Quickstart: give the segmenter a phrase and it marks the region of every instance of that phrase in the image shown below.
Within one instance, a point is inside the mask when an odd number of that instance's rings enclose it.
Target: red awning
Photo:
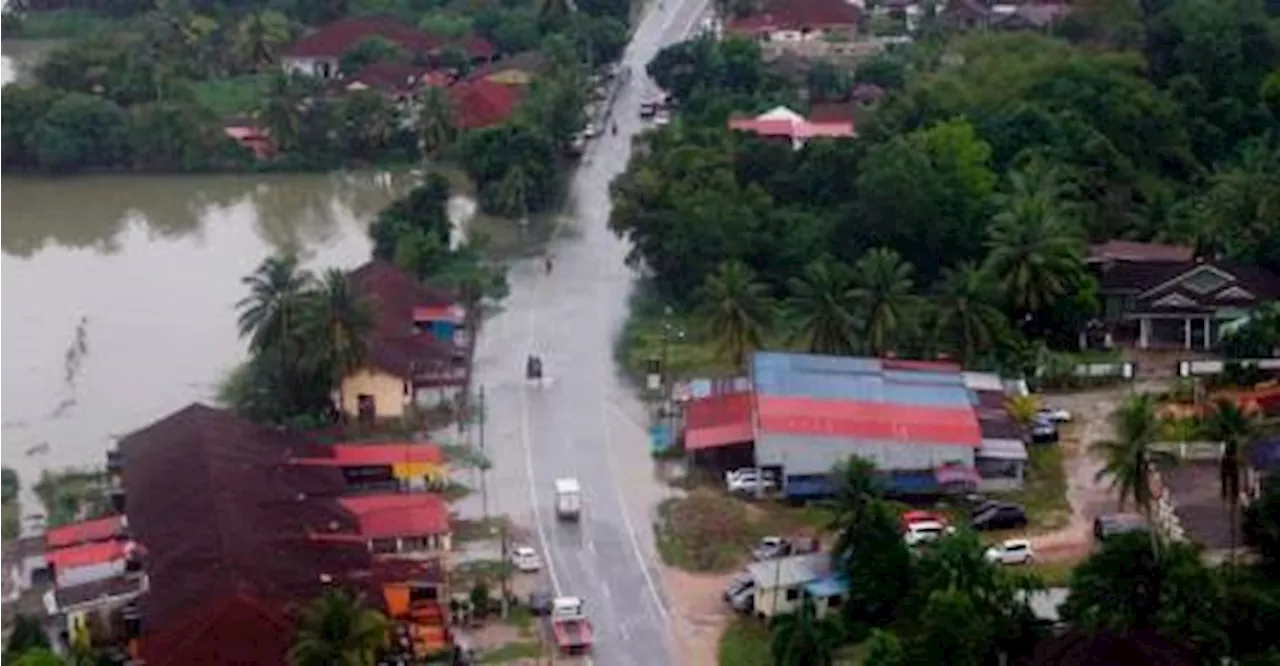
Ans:
[[[385,494],[347,496],[339,499],[340,504],[357,517],[362,537],[367,538],[437,534],[448,532],[450,526],[447,506],[440,496],[427,493],[383,493]]]
[[[686,450],[702,450],[752,442],[754,438],[752,423],[752,395],[749,391],[711,396],[689,401],[686,407],[686,428],[684,441]]]
[[[104,541],[57,549],[45,553],[46,559],[58,569],[66,569],[110,562],[124,558],[127,546],[123,541]]]
[[[50,529],[45,536],[46,548],[55,549],[89,542],[109,540],[123,533],[123,516],[116,515],[98,519],[70,524]]]
[[[330,447],[333,453],[332,457],[312,457],[295,459],[294,462],[301,464],[348,467],[391,465],[406,463],[420,463],[441,464],[445,462],[444,452],[437,445],[418,442],[405,442],[403,443],[356,444],[338,444]]]

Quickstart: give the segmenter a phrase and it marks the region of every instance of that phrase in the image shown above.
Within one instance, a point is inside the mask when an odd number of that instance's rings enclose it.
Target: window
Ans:
[[[789,602],[798,600],[801,594],[799,588],[790,588],[786,590],[785,600]]]

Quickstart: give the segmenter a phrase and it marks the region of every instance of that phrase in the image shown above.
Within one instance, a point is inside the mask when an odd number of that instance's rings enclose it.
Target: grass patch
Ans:
[[[1067,481],[1064,466],[1064,447],[1060,444],[1050,445],[1032,445],[1027,448],[1029,456],[1024,486],[1021,491],[999,494],[1002,499],[1022,504],[1026,509],[1030,529],[1043,531],[1061,528],[1069,522],[1071,509],[1066,497]]]
[[[632,377],[643,377],[649,360],[663,358],[665,352],[670,371],[674,376],[715,375],[733,375],[733,368],[721,358],[715,347],[704,335],[703,326],[696,318],[686,313],[675,312],[669,316],[665,315],[665,305],[649,283],[640,283],[631,298],[629,315],[618,342],[617,354],[622,365]]]
[[[499,537],[504,526],[510,531],[510,520],[504,516],[494,516],[487,519],[458,519],[451,522],[454,542],[468,542],[495,539]]]
[[[728,496],[707,490],[695,490],[686,497],[665,500],[659,505],[658,518],[654,525],[657,547],[665,563],[688,571],[699,572],[723,572],[738,566],[757,537],[757,533],[748,517],[746,505]]]
[[[190,87],[197,102],[219,116],[227,116],[251,113],[260,107],[266,82],[266,74],[251,74],[242,76],[193,82]]]
[[[735,615],[720,637],[717,648],[717,663],[721,666],[772,666],[772,659],[769,647],[769,632],[763,623],[753,618]]]
[[[1027,566],[1028,572],[1035,574],[1049,587],[1069,587],[1070,577],[1075,568],[1081,564],[1082,560],[1064,560],[1049,562],[1035,562]]]
[[[497,590],[504,577],[510,578],[515,571],[509,563],[498,560],[478,560],[458,565],[452,572],[452,582],[455,590],[466,590],[483,581],[490,585],[491,590]]]
[[[21,529],[21,505],[19,501],[14,500],[4,502],[0,507],[0,536],[5,540],[16,538],[20,535]]]
[[[36,12],[25,12],[20,21],[6,20],[4,38],[34,39],[81,39],[94,36],[105,32],[114,32],[129,28],[129,21],[124,19],[115,19],[81,9],[60,9]]]
[[[535,633],[534,629],[535,619],[531,611],[527,606],[521,605],[514,605],[511,610],[507,620],[507,622],[516,628],[520,637],[525,638],[535,638]]]
[[[485,651],[480,658],[480,663],[502,663],[525,659],[537,659],[544,656],[544,648],[540,643],[534,642],[519,641],[505,644],[490,650]]]

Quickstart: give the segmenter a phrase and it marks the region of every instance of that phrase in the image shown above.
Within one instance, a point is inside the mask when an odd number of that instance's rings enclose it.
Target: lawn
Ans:
[[[1027,567],[1028,572],[1038,575],[1047,587],[1067,587],[1069,583],[1071,574],[1077,566],[1079,566],[1082,560],[1065,560],[1049,562],[1035,562]]]
[[[753,618],[735,615],[721,635],[717,649],[717,663],[721,666],[771,666],[773,662],[769,648],[769,632],[763,623]]]
[[[60,9],[46,11],[28,12],[24,15],[18,28],[14,34],[4,36],[22,39],[83,39],[105,32],[122,30],[130,26],[126,19],[115,19],[79,9]]]
[[[1000,498],[1021,504],[1026,508],[1031,531],[1046,531],[1060,528],[1066,525],[1070,519],[1071,509],[1066,497],[1067,483],[1064,465],[1064,450],[1062,444],[1050,445],[1028,445],[1029,458],[1024,488],[1017,492],[1002,494]]]
[[[259,108],[266,85],[266,74],[251,74],[243,76],[194,82],[190,85],[196,101],[220,117],[251,113]]]
[[[484,651],[480,659],[480,663],[492,664],[509,662],[528,659],[539,659],[544,656],[544,648],[539,642],[518,641],[505,644],[491,650]]]
[[[666,355],[670,372],[677,377],[717,375],[724,376],[732,373],[732,368],[720,358],[713,344],[706,340],[700,323],[694,317],[677,314],[666,317],[663,304],[650,285],[641,282],[631,297],[629,315],[617,344],[617,356],[629,375],[640,378],[646,373],[646,364],[651,360],[661,360]]]

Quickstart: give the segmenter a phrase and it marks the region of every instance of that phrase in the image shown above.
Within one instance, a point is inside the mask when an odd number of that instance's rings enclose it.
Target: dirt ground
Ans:
[[[670,602],[671,622],[671,632],[676,653],[682,656],[681,666],[717,666],[717,644],[732,611],[722,600],[721,594],[733,574],[694,574],[670,567],[663,567],[663,578],[666,596]]]

